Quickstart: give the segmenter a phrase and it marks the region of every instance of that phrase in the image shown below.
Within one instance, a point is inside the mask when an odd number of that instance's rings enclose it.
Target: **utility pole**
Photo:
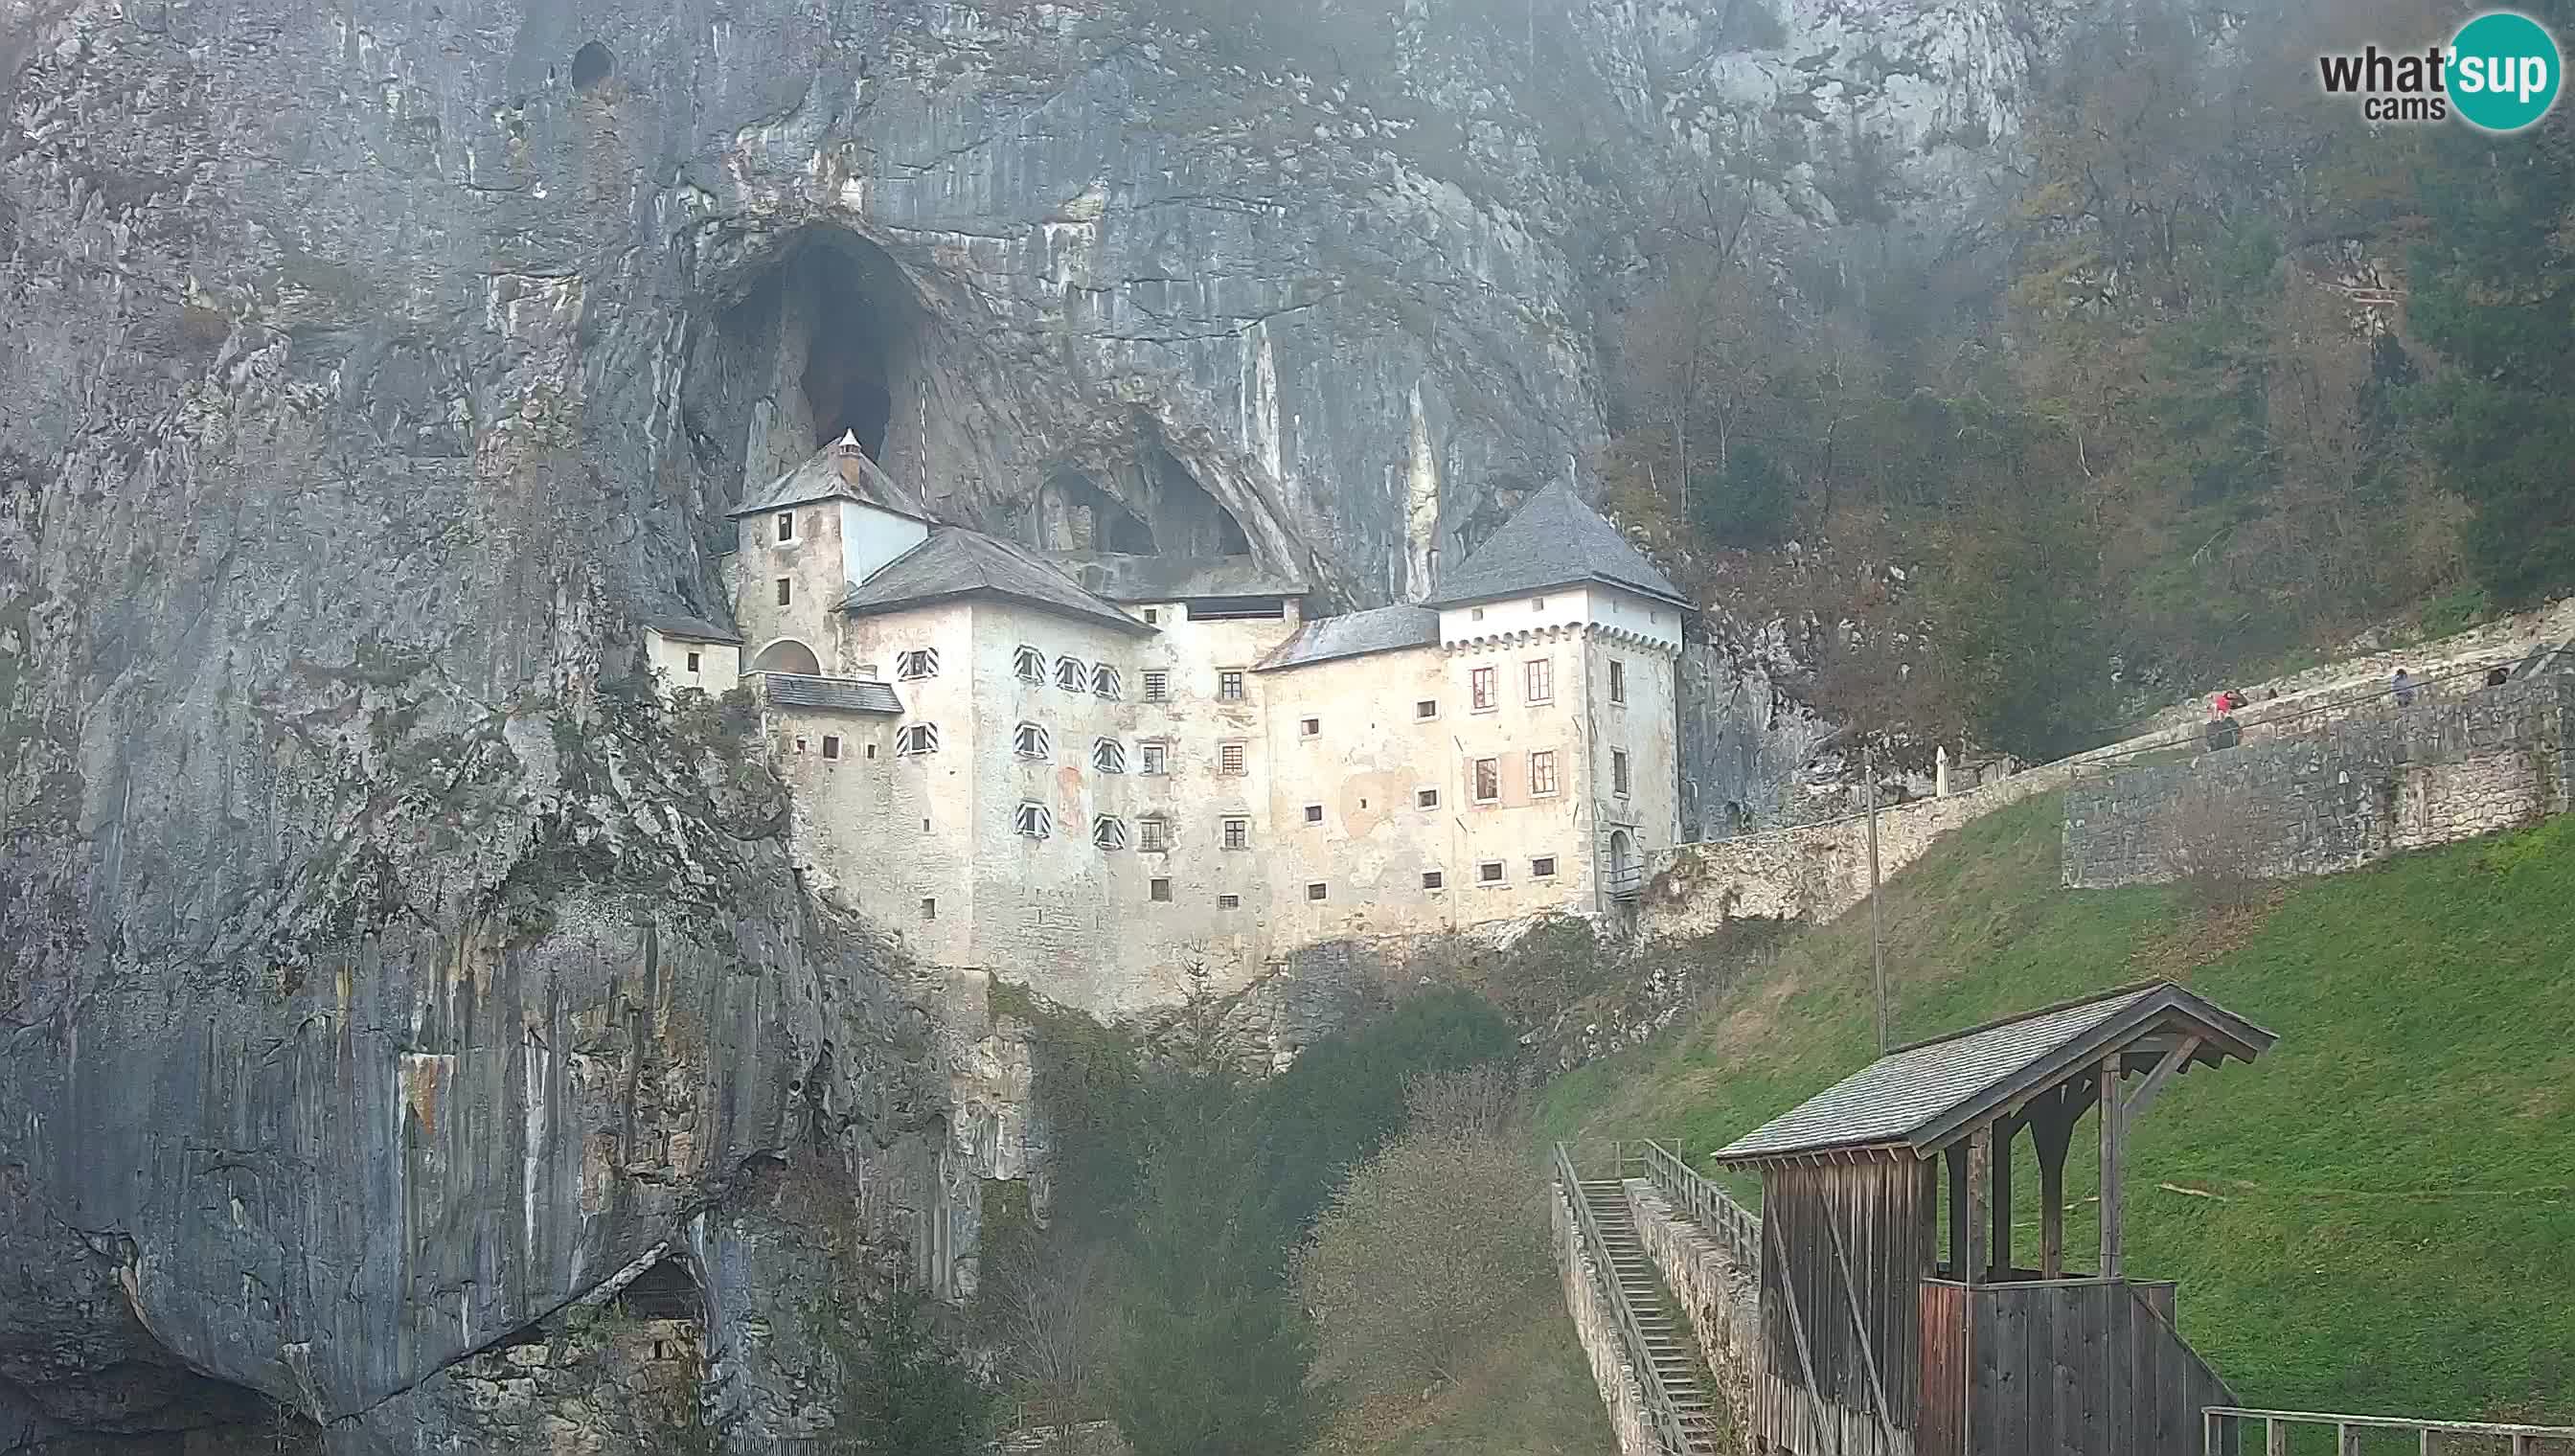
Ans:
[[[1869,901],[1878,1044],[1882,1056],[1890,1048],[1887,995],[1882,938],[1882,913],[1879,894],[1880,876],[1877,825],[1877,781],[1875,776],[1873,747],[1863,749],[1864,772],[1867,780],[1867,838],[1870,880]]]

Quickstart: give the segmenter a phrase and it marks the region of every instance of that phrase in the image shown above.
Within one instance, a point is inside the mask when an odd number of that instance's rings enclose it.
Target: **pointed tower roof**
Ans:
[[[1443,572],[1439,590],[1428,606],[1457,606],[1591,582],[1603,583],[1687,609],[1691,605],[1676,587],[1646,560],[1611,526],[1561,484],[1548,486],[1521,507],[1504,526],[1452,571]]]
[[[846,434],[745,500],[729,517],[736,518],[832,499],[850,500],[929,524],[936,524],[923,503],[912,493],[899,485],[865,454],[854,433]]]

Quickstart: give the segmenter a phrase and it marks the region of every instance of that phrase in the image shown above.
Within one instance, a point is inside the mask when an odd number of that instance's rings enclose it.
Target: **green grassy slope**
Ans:
[[[2045,796],[1969,825],[1890,884],[1883,903],[1897,1043],[2153,975],[2170,974],[2279,1033],[2280,1043],[2258,1063],[2179,1077],[2135,1129],[2128,1186],[2131,1273],[2178,1280],[2182,1331],[2249,1403],[2276,1407],[2575,1422],[2575,819],[2283,887],[2273,906],[2208,923],[2162,889],[2072,892],[2058,887],[2059,796]],[[1541,1110],[1551,1136],[1680,1135],[1704,1151],[1864,1064],[1875,1048],[1867,913],[1797,936],[1774,967],[1660,1043],[1558,1079]],[[2087,1251],[2097,1240],[2087,1120],[2068,1174],[2068,1248]],[[2035,1167],[2025,1138],[2017,1144],[2022,1248],[2036,1247]]]

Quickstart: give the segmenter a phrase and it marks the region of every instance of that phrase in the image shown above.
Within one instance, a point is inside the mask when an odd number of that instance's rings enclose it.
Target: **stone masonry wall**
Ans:
[[[2575,711],[2575,679],[2554,675],[2419,700],[2403,709],[2386,699],[2336,710],[2305,732],[2199,756],[2187,762],[2122,766],[2080,773],[2067,791],[2063,856],[2065,884],[2085,888],[2170,880],[2194,849],[2223,838],[2220,865],[2264,877],[2327,873],[2356,866],[2408,848],[2451,842],[2504,829],[2568,807],[2563,748],[2568,716]]]
[[[1573,1192],[1558,1185],[1550,1202],[1556,1257],[1568,1312],[1617,1437],[1620,1456],[1662,1456],[1660,1444],[1647,1417],[1640,1385],[1622,1350],[1615,1321],[1600,1292],[1601,1274],[1582,1245],[1569,1199]]]
[[[1728,918],[1751,916],[1829,920],[1865,897],[1869,883],[1867,815],[1861,814],[1791,828],[1684,845],[1654,857],[1642,904],[1639,928],[1647,937],[1706,933]],[[1880,874],[1889,877],[1926,851],[1941,835],[1987,813],[2068,783],[2074,759],[2018,773],[1968,792],[1882,807],[1877,816]]]
[[[1755,1381],[1759,1344],[1757,1270],[1745,1270],[1725,1247],[1665,1200],[1649,1180],[1633,1179],[1626,1184],[1642,1248],[1685,1309],[1724,1412],[1733,1451],[1753,1453],[1751,1397]]]

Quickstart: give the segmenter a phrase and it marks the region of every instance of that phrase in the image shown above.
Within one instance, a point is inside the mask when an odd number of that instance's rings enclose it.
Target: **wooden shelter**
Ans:
[[[2276,1037],[2173,982],[2156,982],[2060,1005],[1897,1050],[1715,1153],[1719,1162],[1763,1177],[1759,1357],[1753,1397],[1755,1450],[1810,1456],[2144,1456],[2200,1451],[2203,1407],[2234,1404],[2231,1392],[2175,1332],[2173,1285],[2128,1279],[2122,1260],[2124,1130],[2175,1074],[2232,1057],[2249,1063]],[[2091,1274],[2068,1273],[2063,1243],[2063,1168],[2075,1127],[2094,1110],[2103,1170],[2099,1267]],[[2011,1145],[2025,1130],[2035,1143],[2041,1237],[2027,1265],[2013,1250]]]

